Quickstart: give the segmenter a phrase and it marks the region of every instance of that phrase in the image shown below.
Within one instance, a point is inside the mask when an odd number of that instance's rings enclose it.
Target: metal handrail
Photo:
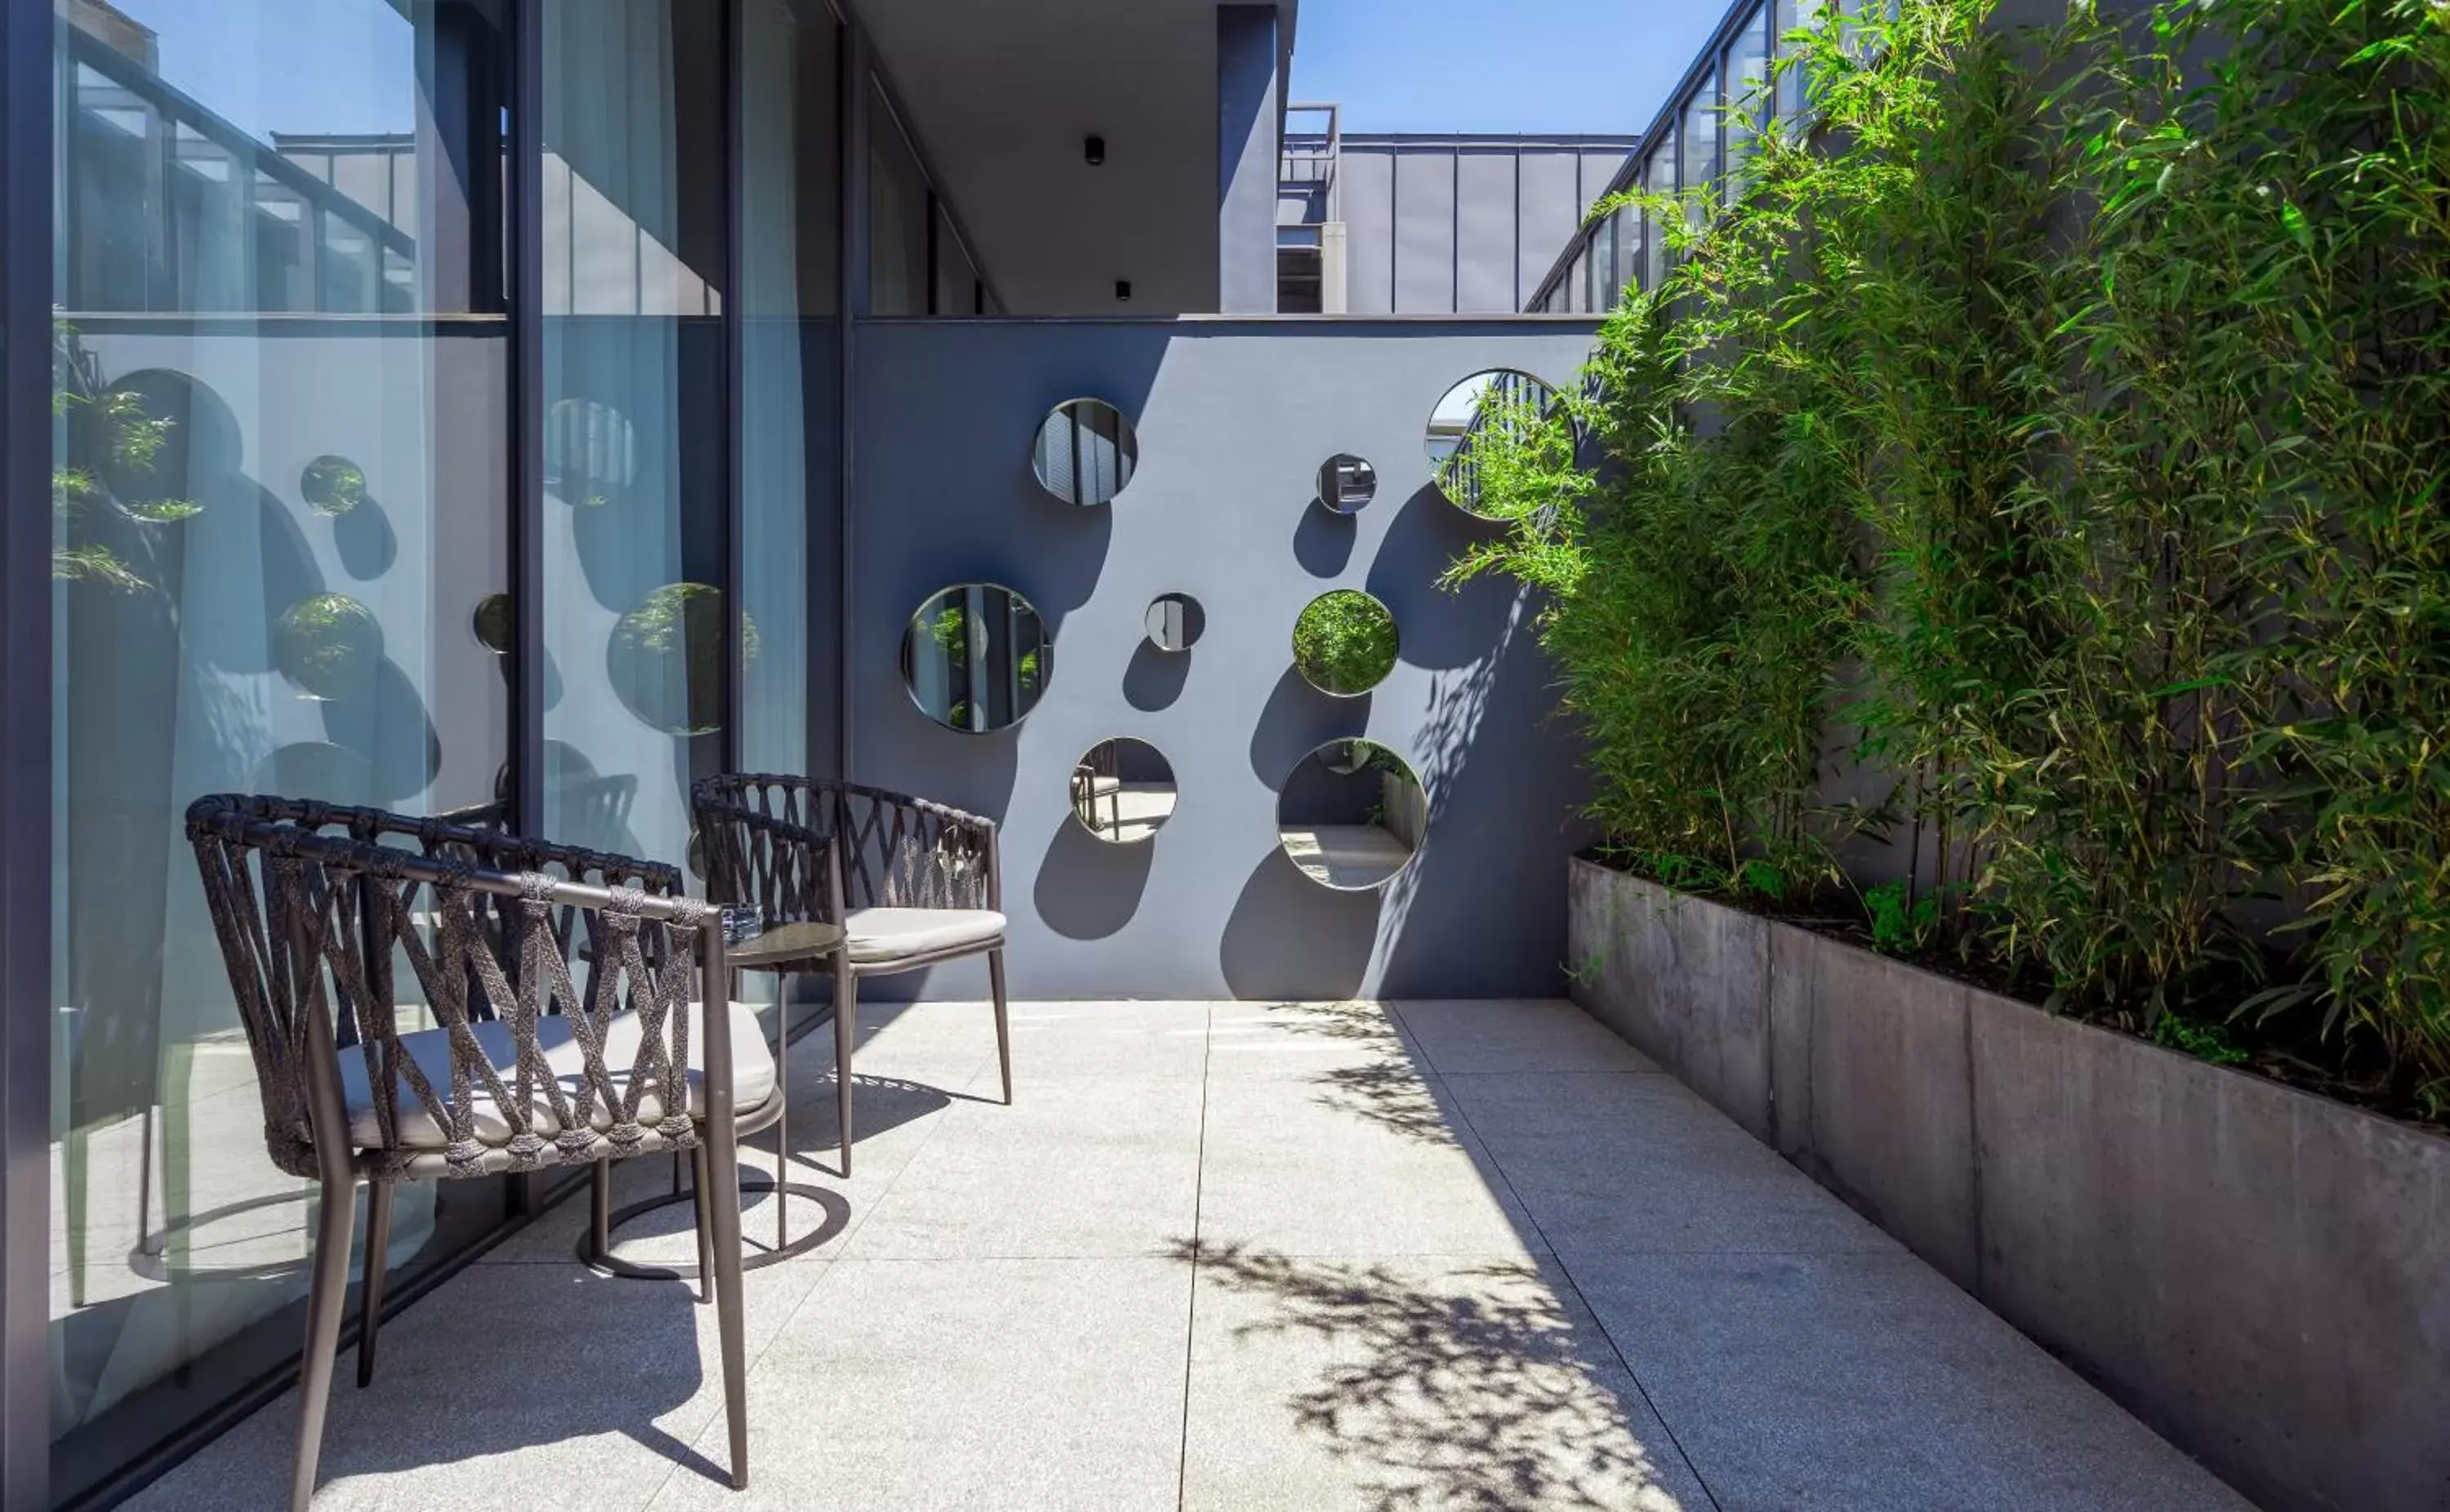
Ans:
[[[298,165],[190,96],[100,40],[71,26],[67,29],[70,61],[91,68],[142,99],[165,119],[185,125],[232,154],[235,161],[296,192],[319,209],[327,210],[379,240],[388,248],[413,261],[418,244],[394,223]]]

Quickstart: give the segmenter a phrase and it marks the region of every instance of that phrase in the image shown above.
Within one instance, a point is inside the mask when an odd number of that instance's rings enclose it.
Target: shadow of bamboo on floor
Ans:
[[[1667,1487],[1690,1484],[1688,1472],[1598,1327],[1554,1267],[1534,1261],[1344,1260],[1294,1257],[1240,1245],[1180,1242],[1174,1256],[1197,1270],[1202,1314],[1226,1321],[1219,1331],[1234,1350],[1306,1359],[1284,1405],[1293,1431],[1344,1464],[1371,1512],[1517,1512],[1526,1508],[1605,1508],[1615,1512],[1691,1512],[1709,1503]]]

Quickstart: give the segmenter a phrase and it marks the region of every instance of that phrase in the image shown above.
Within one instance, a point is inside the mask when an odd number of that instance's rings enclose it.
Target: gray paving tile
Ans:
[[[1565,1266],[1725,1512],[2251,1512],[2245,1502],[1920,1261],[1901,1251],[1874,1255],[1659,1255],[1567,1258]]]
[[[1174,1253],[1192,1237],[1196,1217],[1203,1089],[1197,1079],[1049,1080],[1032,1084],[1013,1106],[961,1104],[943,1115],[930,1140],[905,1166],[844,1248],[845,1257],[883,1258],[1159,1256]]]
[[[1211,1010],[1208,1063],[1210,1079],[1254,1077],[1304,1077],[1332,1071],[1355,1073],[1413,1068],[1419,1057],[1392,1015],[1382,1004],[1360,1002],[1252,1002],[1215,1003]]]
[[[1560,1254],[1711,1250],[1823,1252],[1895,1250],[1896,1242],[1670,1078],[1644,1075],[1490,1074],[1454,1076],[1445,1083],[1507,1187]]]
[[[672,1477],[718,1485],[727,1470],[715,1312],[681,1285],[601,1279],[574,1265],[473,1267],[384,1327],[380,1370],[370,1388],[356,1388],[354,1352],[343,1355],[332,1395],[316,1512],[427,1512],[436,1507],[508,1512],[543,1507],[601,1512],[643,1508],[657,1486]],[[299,1409],[294,1390],[257,1412],[126,1504],[150,1512],[251,1512],[284,1505]],[[816,1286],[827,1264],[810,1260],[749,1275],[745,1331],[753,1360]],[[689,1446],[711,1422],[711,1461]]]
[[[1507,1072],[1660,1072],[1660,1068],[1598,1020],[1568,1001],[1496,999],[1448,1001],[1401,1000],[1390,1005],[1403,1030],[1439,1074]]]
[[[1121,1000],[1118,1001],[1012,1004],[1010,1014],[1016,1100],[1025,1100],[1035,1085],[1087,1080],[1171,1078],[1199,1080],[1207,1074],[1209,1003]],[[1001,1094],[999,1069],[990,1057],[967,1085],[971,1095],[995,1100]]]
[[[1702,1512],[1709,1504],[1700,1485],[1606,1339],[1552,1262],[1295,1259],[1249,1250],[1203,1250],[1194,1316],[1182,1505],[1186,1512],[1536,1512],[1541,1509],[1605,1509],[1609,1512]]]
[[[737,1495],[690,1475],[674,1476],[652,1503],[655,1512],[737,1512],[823,1506],[830,1512],[904,1512],[907,1509],[993,1508],[1000,1512],[1146,1512],[1176,1503],[1191,1274],[1180,1260],[838,1261],[788,1333],[761,1361],[751,1380],[751,1485]],[[719,1425],[699,1448],[720,1447]]]
[[[1477,1141],[1466,1129],[1436,1080],[1403,1067],[1363,1066],[1315,1072],[1309,1076],[1214,1077],[1208,1085],[1198,1229],[1203,1243],[1242,1244],[1293,1255],[1488,1255],[1519,1259],[1543,1248]]]

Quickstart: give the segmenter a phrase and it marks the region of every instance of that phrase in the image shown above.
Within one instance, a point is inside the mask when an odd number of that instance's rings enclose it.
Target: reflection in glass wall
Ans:
[[[829,769],[836,754],[830,737],[810,749],[810,579],[833,572],[831,564],[811,563],[810,542],[830,535],[840,474],[837,417],[839,175],[836,24],[823,0],[745,0],[741,253],[743,612],[756,630],[755,653],[744,661],[740,761],[751,771],[802,772]],[[835,702],[830,686],[817,699],[829,732]]]
[[[675,860],[687,850],[689,785],[719,768],[726,655],[724,339],[721,323],[724,213],[721,9],[671,0],[597,0],[546,9],[541,72],[544,154],[543,370],[548,449],[543,549],[545,658],[543,779],[547,838],[631,855]],[[745,658],[764,643],[742,620],[738,647]]]
[[[53,519],[55,890],[50,1379],[56,1495],[69,1499],[297,1353],[312,1215],[308,1188],[268,1164],[257,1082],[180,827],[190,800],[235,788],[431,813],[488,805],[506,757],[507,699],[496,658],[473,633],[480,602],[508,584],[500,204],[505,60],[496,7],[465,0],[61,0],[55,35],[59,57]],[[401,1188],[388,1258],[398,1278],[433,1262],[502,1217],[501,1187],[469,1182]]]

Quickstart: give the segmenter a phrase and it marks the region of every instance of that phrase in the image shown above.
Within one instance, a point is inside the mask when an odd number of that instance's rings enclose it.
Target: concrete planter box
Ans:
[[[2450,1506],[2450,1141],[2339,1104],[2067,1019],[1861,949],[1576,860],[1569,879],[1570,947],[1581,1005],[2269,1511],[2439,1512]]]

